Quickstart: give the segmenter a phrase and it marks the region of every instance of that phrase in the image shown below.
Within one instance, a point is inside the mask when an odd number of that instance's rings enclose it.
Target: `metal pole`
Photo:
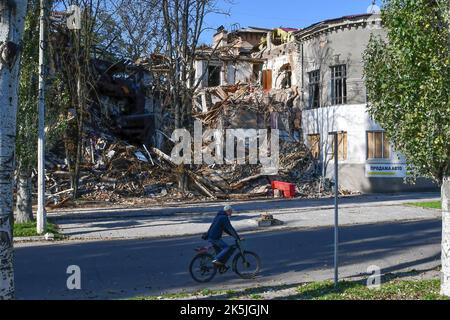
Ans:
[[[37,222],[37,234],[44,234],[46,227],[45,194],[45,48],[46,44],[45,42],[46,8],[46,0],[40,0],[40,29],[39,52],[39,87],[38,110],[38,199]]]
[[[338,133],[334,133],[334,159],[335,169],[334,167],[335,173],[335,219],[334,242],[334,283],[336,288],[338,286],[339,278],[338,252],[339,238],[339,212],[338,203],[339,185],[338,174],[339,176],[338,169],[338,156],[339,154],[338,149],[339,145],[338,138]]]

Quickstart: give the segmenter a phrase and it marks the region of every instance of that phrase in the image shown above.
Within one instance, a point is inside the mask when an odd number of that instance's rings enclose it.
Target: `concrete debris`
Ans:
[[[333,195],[330,181],[322,181],[308,149],[300,142],[293,138],[287,128],[280,144],[280,167],[278,176],[269,176],[262,174],[260,165],[248,165],[228,164],[224,165],[183,167],[182,170],[188,179],[187,189],[182,192],[178,187],[177,183],[180,173],[180,167],[176,165],[168,154],[156,148],[140,148],[126,142],[104,129],[100,132],[91,128],[86,130],[91,134],[90,145],[85,154],[86,162],[82,169],[81,180],[82,199],[99,202],[122,203],[132,198],[137,202],[148,199],[161,200],[166,198],[199,200],[210,199],[228,199],[243,200],[253,198],[283,197],[283,192],[279,193],[270,186],[276,180],[296,184],[296,196],[308,198]],[[221,121],[223,126],[233,126],[233,121],[245,121],[240,110],[246,110],[250,100],[259,101],[257,113],[266,116],[268,112],[263,101],[272,101],[259,91],[252,91],[247,85],[236,89],[222,88],[223,100],[206,114],[197,114],[196,117],[203,120],[209,127]],[[70,190],[70,175],[63,160],[57,160],[53,153],[48,164],[50,190],[53,194],[50,208],[58,208],[69,204],[70,193],[66,193],[62,190]],[[271,124],[261,119],[261,127]],[[87,160],[94,159],[93,163]],[[347,194],[346,190],[341,193]],[[272,102],[272,106],[277,104]]]
[[[259,228],[260,227],[266,227],[275,226],[279,226],[284,224],[283,222],[277,219],[274,219],[273,215],[267,214],[262,214],[257,220]]]
[[[164,129],[160,130],[166,148],[160,149],[156,147],[157,143],[143,144],[127,140],[128,136],[116,128],[116,123],[104,117],[102,109],[95,105],[90,108],[90,121],[85,125],[83,163],[80,176],[81,199],[94,202],[123,203],[135,204],[147,201],[184,200],[228,199],[243,200],[253,198],[283,197],[284,193],[279,193],[271,187],[274,180],[295,184],[295,196],[304,198],[331,196],[332,190],[329,181],[322,181],[320,172],[310,152],[302,142],[296,130],[295,121],[302,114],[292,106],[294,100],[299,97],[296,88],[292,89],[267,92],[256,86],[238,84],[233,86],[210,88],[200,91],[200,96],[207,93],[211,98],[198,100],[207,104],[201,108],[208,111],[194,113],[195,118],[201,120],[206,129],[225,128],[280,129],[280,166],[278,175],[272,176],[263,173],[261,165],[240,165],[233,163],[212,166],[204,165],[179,166],[171,159],[170,152],[172,144],[170,131]],[[71,201],[71,174],[65,160],[64,149],[56,147],[48,156],[47,163],[49,201],[48,207],[53,209],[74,205]],[[179,189],[180,176],[186,176],[185,188]],[[348,193],[342,189],[343,195]]]
[[[88,65],[89,77],[92,81],[92,90],[83,109],[82,152],[80,177],[71,176],[75,169],[68,166],[74,162],[63,143],[56,143],[46,156],[47,182],[47,207],[55,209],[74,205],[71,200],[74,189],[73,181],[79,180],[78,190],[82,200],[97,202],[137,204],[148,200],[161,201],[171,200],[240,199],[294,196],[306,198],[332,196],[332,181],[322,178],[324,171],[304,143],[302,132],[302,98],[301,85],[294,73],[296,63],[301,58],[296,54],[294,34],[298,29],[286,28],[270,29],[246,28],[229,32],[220,27],[214,38],[214,48],[202,46],[196,50],[195,75],[199,85],[193,94],[192,118],[200,120],[204,129],[253,129],[280,130],[278,175],[271,175],[260,165],[240,165],[229,161],[221,165],[177,165],[170,156],[174,143],[172,133],[176,126],[171,93],[167,92],[167,75],[170,71],[170,60],[158,53],[134,62],[126,60],[115,62],[92,58]],[[74,70],[63,58],[72,59],[70,33],[65,26],[56,24],[50,38],[52,71],[63,70],[70,74]],[[274,180],[292,185],[288,193],[273,187]],[[67,121],[77,121],[79,110],[69,108]],[[341,194],[348,195],[348,191],[340,190]],[[273,220],[264,218],[262,224]]]

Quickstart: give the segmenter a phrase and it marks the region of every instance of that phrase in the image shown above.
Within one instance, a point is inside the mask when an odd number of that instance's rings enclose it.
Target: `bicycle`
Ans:
[[[211,262],[221,249],[210,245],[212,246],[196,248],[195,250],[197,253],[192,260],[189,266],[189,271],[191,276],[196,282],[203,283],[209,282],[214,278],[218,270],[220,274],[225,274],[229,269],[229,267],[225,266],[218,268]],[[230,258],[237,249],[239,251],[234,257],[232,261],[232,269],[237,275],[243,279],[253,279],[260,273],[261,264],[259,256],[253,252],[244,250],[241,245],[240,241],[236,240],[234,245],[231,246],[230,253]]]

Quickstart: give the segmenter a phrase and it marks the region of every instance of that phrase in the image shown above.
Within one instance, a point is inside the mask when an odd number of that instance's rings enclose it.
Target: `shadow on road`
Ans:
[[[185,217],[181,216],[167,217],[144,217],[139,219],[139,221],[131,219],[122,220],[112,219],[113,218],[96,219],[91,222],[86,222],[78,227],[71,225],[74,220],[60,220],[57,225],[61,228],[69,228],[64,231],[64,236],[79,236],[89,234],[96,234],[100,231],[125,231],[131,229],[136,229],[152,227],[177,226],[181,226],[187,223],[196,224],[210,224],[213,220],[213,216],[199,215],[200,216]],[[254,218],[251,216],[242,214],[240,215],[236,215],[231,218],[233,222]],[[209,228],[205,227],[205,231]]]
[[[171,239],[106,241],[71,243],[16,248],[15,262],[17,297],[21,299],[116,299],[129,298],[144,295],[158,295],[164,292],[185,290],[194,291],[203,289],[222,288],[226,286],[247,287],[266,284],[272,281],[283,283],[297,283],[332,277],[333,253],[333,228],[320,228],[313,230],[307,230],[261,233],[246,235],[247,240],[245,246],[261,256],[263,268],[260,278],[251,282],[240,280],[232,273],[215,279],[209,285],[198,285],[191,280],[187,269],[196,247],[205,243],[197,237],[188,237]],[[347,277],[365,274],[368,266],[374,264],[382,268],[382,272],[395,272],[407,269],[419,269],[428,264],[439,265],[439,257],[441,237],[441,221],[400,222],[343,227],[341,231],[340,260],[343,276]],[[71,265],[79,265],[82,271],[82,290],[70,291],[66,289],[67,269]]]
[[[65,213],[60,216],[55,211],[53,219],[59,223],[60,220],[71,220],[97,219],[101,218],[108,219],[112,216],[125,218],[142,218],[143,216],[160,217],[175,216],[179,214],[188,214],[199,215],[206,214],[211,215],[223,209],[223,204],[209,203],[198,203],[173,206],[167,205],[163,207],[155,208],[114,209],[106,208],[101,208],[95,209],[95,212],[73,210],[73,213]],[[264,210],[314,208],[334,205],[334,198],[330,198],[312,199],[273,199],[242,202],[238,202],[233,205],[237,212],[254,211],[261,210],[262,214]],[[425,193],[389,194],[379,194],[348,196],[340,198],[340,205],[349,205],[379,203],[393,201],[406,201],[427,199],[440,197],[439,192],[429,192]]]

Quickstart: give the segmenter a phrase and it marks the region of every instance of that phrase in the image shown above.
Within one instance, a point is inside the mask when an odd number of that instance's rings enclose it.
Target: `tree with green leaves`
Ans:
[[[442,294],[450,296],[450,99],[450,31],[449,24],[450,0],[385,0],[382,12],[382,20],[387,32],[387,38],[372,37],[364,56],[365,72],[369,103],[368,110],[371,115],[386,131],[395,149],[404,154],[410,167],[416,175],[430,177],[442,187],[443,230],[442,249]]]
[[[40,10],[38,0],[30,0],[28,5],[29,7],[26,19],[21,62],[21,76],[19,86],[19,98],[17,122],[16,151],[16,174],[17,196],[15,215],[15,222],[20,223],[29,222],[33,220],[32,204],[32,184],[31,177],[33,168],[36,166],[37,154],[37,111],[39,44],[39,15],[35,14]]]

